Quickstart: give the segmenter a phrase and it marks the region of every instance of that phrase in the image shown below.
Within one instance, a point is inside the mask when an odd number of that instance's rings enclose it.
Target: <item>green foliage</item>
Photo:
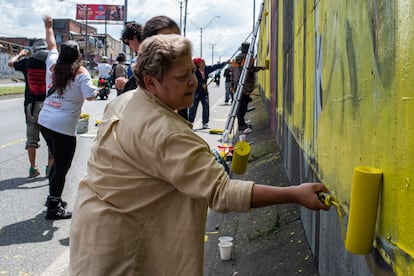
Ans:
[[[20,94],[24,94],[24,92],[25,86],[23,85],[19,86],[0,86],[0,96],[9,95]],[[98,82],[97,78],[92,80],[93,84],[93,85],[97,86]]]
[[[24,94],[24,89],[25,89],[24,85],[22,86],[13,86],[1,87],[0,85],[0,96],[6,95],[19,94]]]

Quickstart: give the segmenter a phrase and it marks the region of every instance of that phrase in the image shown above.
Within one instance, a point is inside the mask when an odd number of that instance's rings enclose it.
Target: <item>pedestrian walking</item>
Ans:
[[[193,131],[190,124],[174,111],[190,105],[197,83],[194,73],[191,42],[185,37],[172,34],[153,36],[144,40],[140,48],[134,72],[138,83],[138,88],[112,100],[107,106],[89,157],[87,175],[80,181],[70,232],[70,275],[203,275],[204,238],[208,207],[217,212],[247,212],[251,209],[281,203],[297,203],[313,210],[330,209],[318,199],[317,192],[329,192],[321,183],[308,183],[296,186],[281,187],[262,185],[248,181],[231,179],[211,153],[209,145]]]
[[[219,69],[215,71],[214,76],[214,82],[215,82],[217,87],[221,86],[220,85],[221,74],[221,70]]]
[[[108,59],[106,56],[102,56],[101,58],[101,62],[99,63],[97,67],[98,71],[98,78],[104,78],[105,80],[109,80],[111,75],[112,67],[109,63],[108,65]]]
[[[26,143],[25,148],[27,151],[30,165],[29,172],[29,178],[40,176],[36,161],[36,152],[39,147],[40,135],[39,136],[40,130],[38,123],[38,117],[46,95],[46,65],[45,61],[48,54],[47,43],[43,40],[36,40],[31,47],[31,57],[28,50],[24,49],[20,51],[17,55],[12,57],[8,62],[8,66],[23,73],[25,80],[24,107],[26,126]],[[53,159],[49,153],[48,164],[45,170],[45,174],[47,175],[53,163]]]
[[[125,62],[126,64],[126,57],[125,53],[121,52],[120,52],[117,57],[116,59],[117,63],[114,69],[115,79],[119,79],[117,78],[123,79],[127,79],[127,68]],[[118,96],[122,93],[123,89],[118,89],[120,88],[116,87],[117,92],[117,96]]]
[[[47,93],[43,107],[40,111],[38,121],[41,132],[49,148],[50,152],[54,159],[54,164],[50,170],[49,175],[49,195],[46,202],[47,208],[46,219],[67,219],[71,217],[71,213],[65,209],[66,202],[62,201],[61,197],[65,184],[65,179],[72,162],[76,146],[76,131],[81,112],[81,108],[85,99],[90,100],[96,99],[98,93],[96,87],[92,84],[92,80],[88,71],[83,65],[78,44],[70,40],[65,42],[61,45],[60,52],[58,52],[53,27],[53,19],[49,16],[45,16],[44,21],[46,36],[46,40],[49,51],[46,61],[46,83]]]
[[[194,97],[193,103],[189,109],[189,122],[194,123],[195,118],[199,103],[201,102],[202,106],[202,128],[207,130],[209,121],[209,106],[208,83],[207,85],[208,76],[210,73],[222,68],[228,63],[227,61],[213,65],[206,66],[204,59],[200,58],[194,58],[193,61],[196,67],[196,72],[195,72],[198,82],[198,83]]]
[[[227,105],[229,102],[230,100],[230,103],[233,103],[234,99],[233,80],[233,75],[232,68],[230,64],[228,64],[225,69],[223,75],[225,79],[225,103],[223,104]]]

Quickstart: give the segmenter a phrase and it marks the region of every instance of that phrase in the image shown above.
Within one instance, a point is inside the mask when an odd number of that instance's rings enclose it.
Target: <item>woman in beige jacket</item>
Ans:
[[[261,185],[248,181],[231,179],[211,153],[208,144],[193,131],[190,123],[177,114],[176,110],[190,106],[197,83],[194,73],[191,44],[189,40],[178,35],[158,35],[145,39],[141,46],[134,72],[138,83],[138,89],[115,99],[108,104],[88,161],[87,174],[80,183],[71,226],[70,239],[70,275],[202,275],[205,225],[208,208],[220,212],[247,212],[252,208],[282,203],[298,203],[313,210],[328,209],[319,200],[316,193],[320,191],[329,192],[321,183],[308,183],[296,186],[280,187]]]

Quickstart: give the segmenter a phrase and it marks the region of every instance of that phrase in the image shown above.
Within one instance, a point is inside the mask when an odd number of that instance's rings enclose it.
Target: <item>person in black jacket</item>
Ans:
[[[36,151],[39,146],[40,136],[40,129],[37,121],[39,113],[43,105],[43,102],[46,96],[46,66],[45,61],[48,54],[47,43],[43,40],[36,40],[31,47],[32,56],[30,56],[30,52],[25,49],[21,50],[17,55],[12,57],[8,62],[8,66],[13,68],[17,71],[21,71],[23,74],[26,82],[25,86],[24,109],[26,120],[26,137],[27,135],[26,148],[28,155],[30,164],[29,173],[29,178],[37,177],[40,173],[36,164]],[[48,174],[49,170],[53,163],[53,158],[49,155],[48,165],[46,167],[46,175]]]
[[[229,103],[233,103],[234,99],[233,80],[233,74],[232,69],[230,63],[225,69],[223,75],[225,78],[225,104],[226,106],[229,102],[230,99],[232,101]]]
[[[203,129],[207,129],[209,120],[209,106],[208,87],[207,83],[208,75],[218,69],[222,68],[228,64],[228,61],[209,66],[205,66],[205,61],[201,58],[194,58],[193,61],[197,68],[195,73],[198,81],[198,83],[194,97],[192,106],[189,109],[189,118],[188,120],[192,123],[194,123],[195,118],[199,102],[201,102],[202,106],[202,125]]]

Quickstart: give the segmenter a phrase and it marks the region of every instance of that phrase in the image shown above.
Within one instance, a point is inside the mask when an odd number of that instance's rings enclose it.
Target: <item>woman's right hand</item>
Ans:
[[[294,190],[293,194],[295,198],[295,202],[311,210],[328,210],[330,206],[326,206],[318,197],[318,193],[321,192],[330,193],[327,187],[321,183],[303,183],[296,186],[291,186]]]

